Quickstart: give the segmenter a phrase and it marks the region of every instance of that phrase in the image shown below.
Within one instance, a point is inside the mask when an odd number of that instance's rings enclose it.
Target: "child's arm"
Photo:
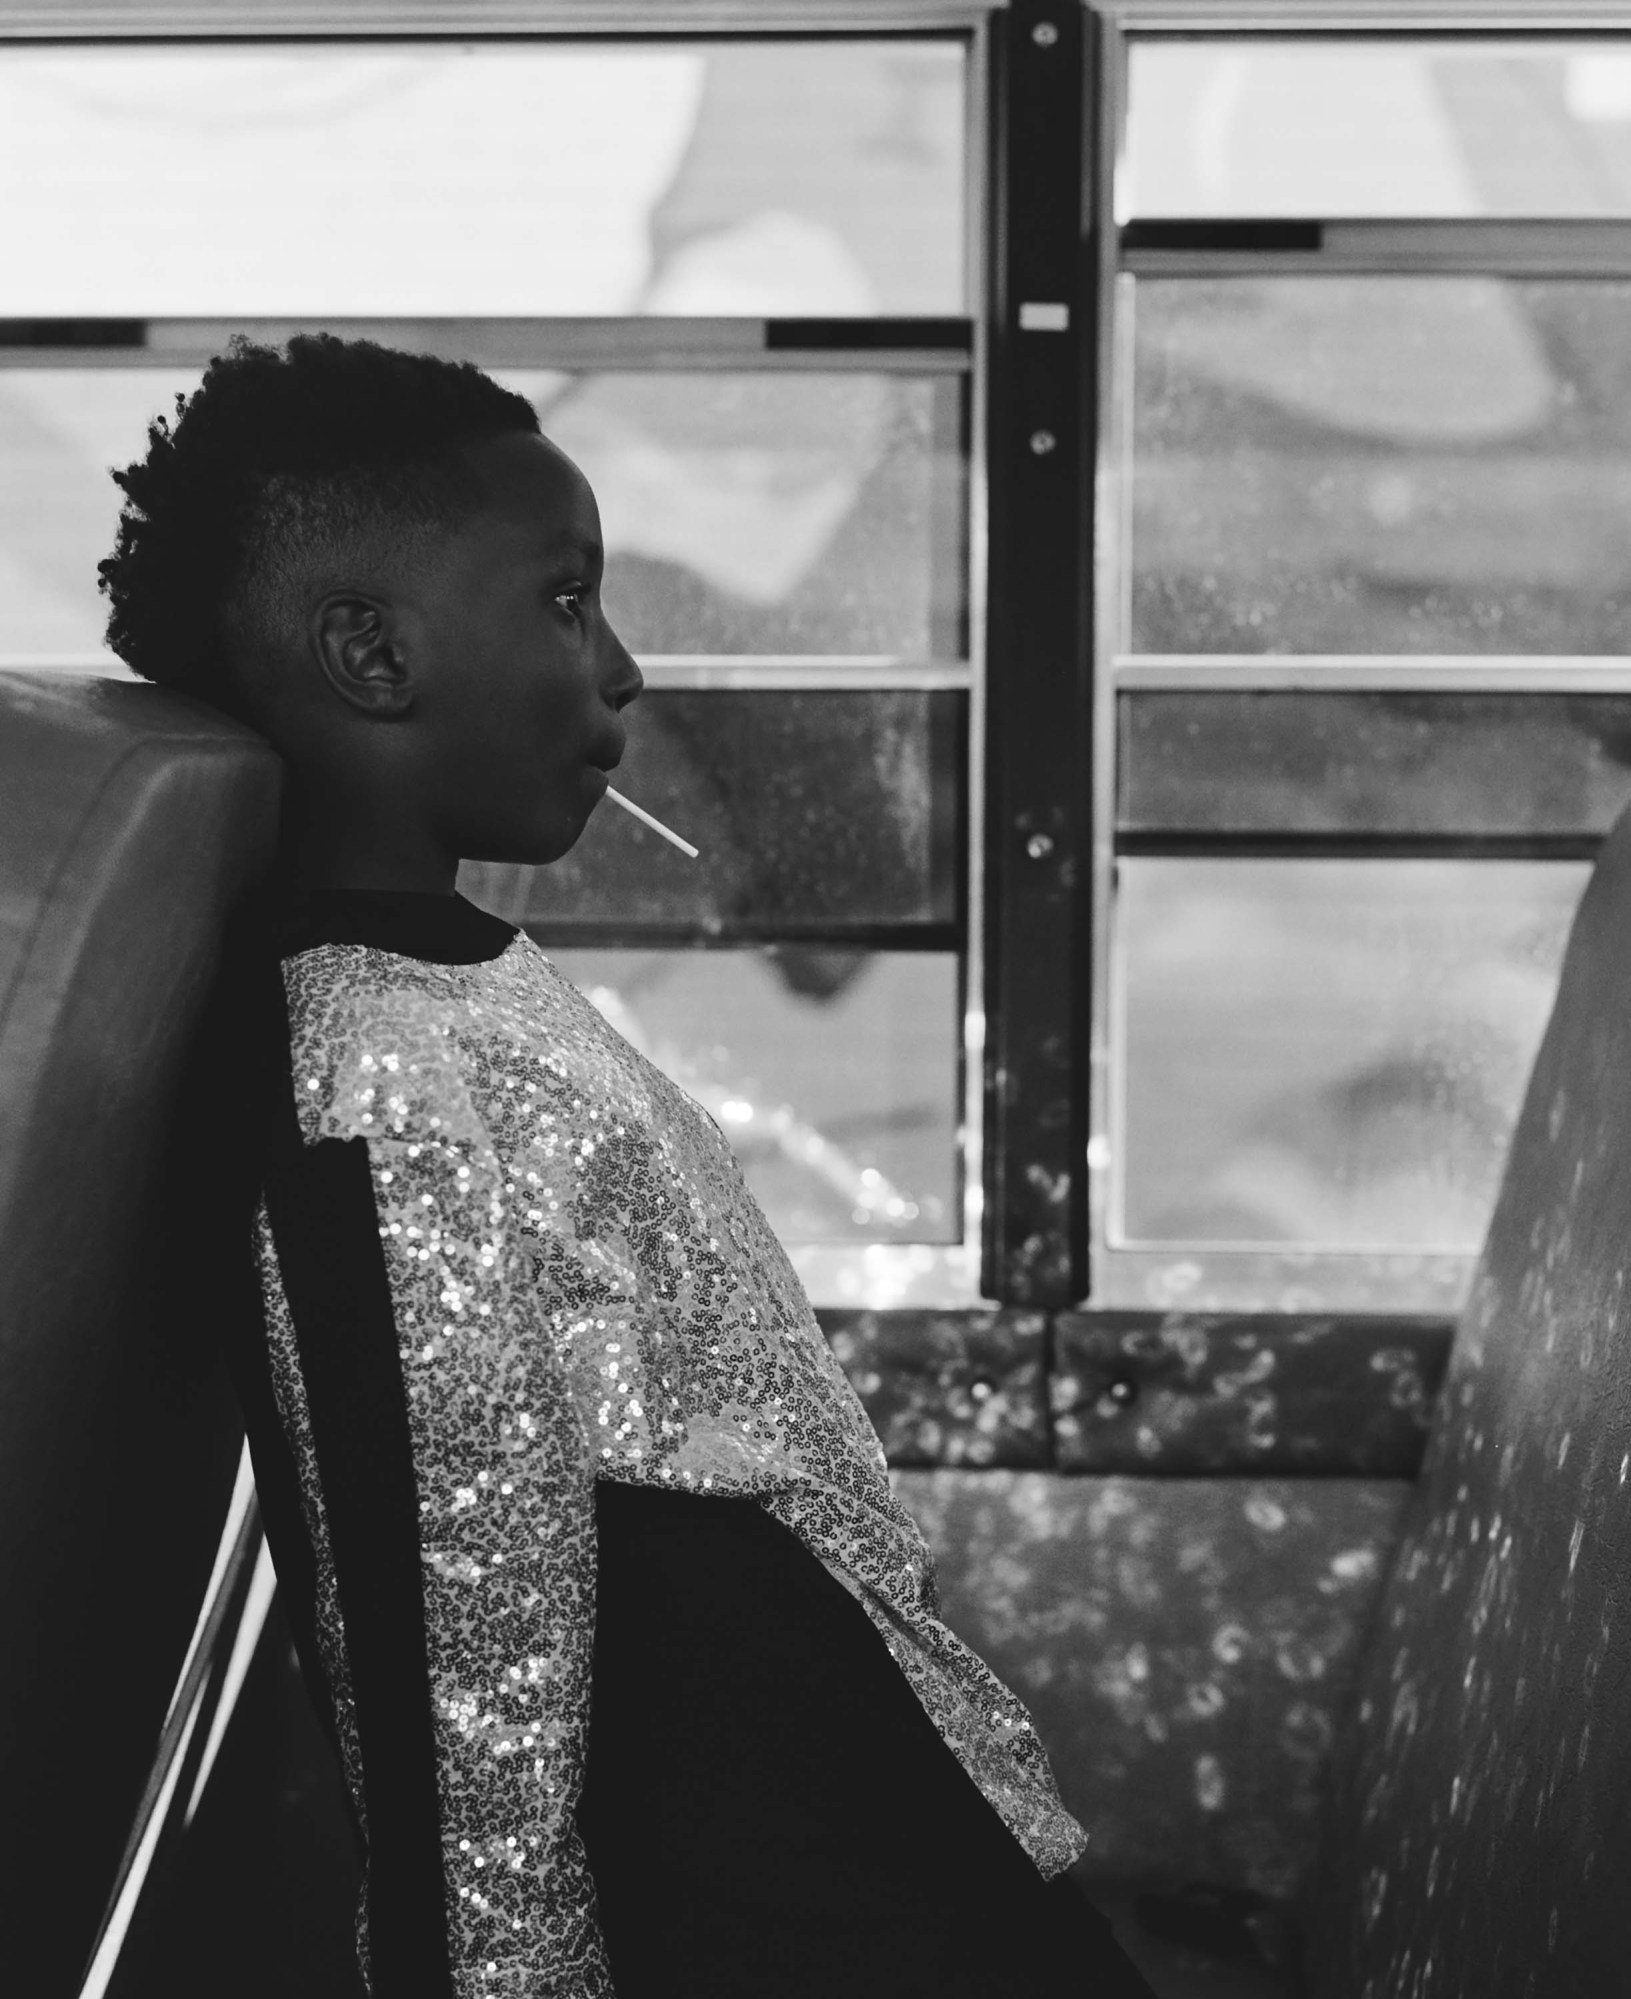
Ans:
[[[423,1601],[423,1663],[390,1674],[394,1699],[429,1706],[451,1989],[458,1995],[611,1995],[590,1877],[574,1820],[586,1744],[595,1583],[593,1466],[549,1330],[547,1285],[518,1238],[516,1196],[466,1088],[461,1064],[477,1058],[454,1043],[458,1011],[403,988],[372,993],[305,1019],[293,1006],[293,1079],[304,1143],[295,1171],[368,1180],[379,1252],[373,1266],[388,1301],[418,1516],[416,1556]],[[341,1728],[363,1817],[375,1790],[365,1728]],[[370,1895],[388,1893],[373,1864],[379,1841],[370,1828]],[[347,1609],[346,1566],[335,1548],[340,1613]],[[363,1709],[342,1660],[340,1695]],[[345,1653],[356,1655],[359,1635],[346,1631]]]

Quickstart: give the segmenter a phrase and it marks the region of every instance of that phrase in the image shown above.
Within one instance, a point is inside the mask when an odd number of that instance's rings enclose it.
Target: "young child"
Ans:
[[[641,676],[602,611],[600,522],[583,474],[541,435],[534,409],[473,367],[315,334],[272,350],[237,336],[117,481],[128,497],[114,554],[101,565],[112,646],[138,674],[205,699],[259,728],[285,757],[288,788],[272,912],[269,1131],[255,1158],[255,1313],[233,1356],[268,1534],[308,1685],[338,1749],[366,1863],[358,1957],[375,1998],[751,1999],[1117,1999],[1149,1990],[1063,1871],[1084,1849],[1023,1706],[940,1620],[931,1555],[889,1485],[882,1448],[717,1127],[618,1036],[525,935],[454,892],[462,857],[545,864],[571,848],[606,789]]]

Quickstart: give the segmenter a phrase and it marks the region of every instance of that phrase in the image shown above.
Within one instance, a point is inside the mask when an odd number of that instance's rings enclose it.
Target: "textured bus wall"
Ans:
[[[1324,1778],[1334,1735],[1351,1696],[1354,1661],[1394,1548],[1409,1484],[1403,1480],[1074,1477],[1031,1471],[899,1470],[891,1478],[936,1553],[946,1620],[1026,1702],[1052,1760],[1066,1803],[1091,1835],[1083,1876],[1177,1885],[1199,1881],[1288,1902],[1305,1884],[1315,1859]]]

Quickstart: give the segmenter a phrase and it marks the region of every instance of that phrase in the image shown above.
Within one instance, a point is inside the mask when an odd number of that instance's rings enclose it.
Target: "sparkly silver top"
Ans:
[[[522,932],[495,958],[475,964],[437,964],[358,944],[321,944],[284,960],[295,1090],[304,1141],[365,1138],[407,1393],[420,1532],[449,1934],[459,1999],[612,1995],[590,1877],[574,1821],[586,1748],[596,1569],[594,1478],[757,1497],[859,1600],[947,1744],[1046,1877],[1078,1856],[1088,1836],[1064,1808],[1028,1714],[990,1669],[941,1622],[932,1555],[890,1486],[882,1446],[720,1131],[700,1107],[620,1037]],[[275,1392],[298,1465],[318,1569],[318,1639],[333,1692],[348,1784],[361,1816],[362,1784],[343,1628],[292,1327],[264,1203],[255,1230]]]

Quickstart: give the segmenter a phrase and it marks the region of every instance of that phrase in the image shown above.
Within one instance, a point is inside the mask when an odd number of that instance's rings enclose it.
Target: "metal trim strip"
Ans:
[[[1371,833],[1313,828],[1290,831],[1196,827],[1179,830],[1129,830],[1118,836],[1118,857],[1129,859],[1178,859],[1203,862],[1248,859],[1295,862],[1346,859],[1399,861],[1416,860],[1486,860],[1593,861],[1607,834],[1588,832],[1452,832],[1393,830]]]
[[[1503,0],[1089,0],[1092,9],[1127,35],[1173,33],[1209,36],[1268,32],[1316,35],[1393,31],[1418,36],[1431,33],[1526,32],[1547,38],[1585,31],[1622,29],[1631,26],[1631,0]]]
[[[640,658],[638,663],[650,689],[697,689],[847,692],[936,691],[967,692],[973,687],[974,669],[969,661],[911,661],[890,656],[665,655]],[[0,671],[51,671],[96,675],[128,680],[134,677],[115,654],[104,652],[0,655]]]
[[[1114,1057],[1118,1028],[1114,1020],[1112,973],[1116,807],[1118,790],[1115,661],[1130,644],[1131,448],[1132,428],[1131,283],[1117,273],[1116,227],[1125,188],[1127,46],[1119,28],[1105,19],[1097,37],[1097,74],[1092,79],[1097,162],[1089,236],[1097,266],[1095,365],[1099,416],[1089,530],[1095,611],[1091,657],[1094,750],[1091,777],[1091,873],[1087,1173],[1090,1295],[1096,1298],[1103,1255],[1111,1235],[1115,1113]]]
[[[1544,694],[1631,692],[1631,657],[1585,656],[1435,656],[1119,655],[1111,662],[1115,691],[1356,691],[1443,692],[1514,691]]]
[[[983,1220],[982,1287],[1008,1303],[1038,1306],[1071,1302],[1087,1285],[1086,1190],[1082,1162],[1087,1132],[1088,804],[1080,777],[1090,758],[1090,694],[1085,675],[1087,605],[1082,562],[1089,492],[1086,407],[1092,392],[1082,308],[1090,302],[1093,272],[1082,256],[1084,18],[1039,0],[1016,0],[1001,28],[993,142],[994,201],[989,440],[994,522],[989,583],[993,645],[988,763],[985,1127],[988,1203]],[[1072,331],[1021,332],[1018,302],[1063,298],[1077,307]]]
[[[0,319],[0,368],[62,368],[203,367],[237,331],[262,344],[280,344],[298,332],[319,330],[473,361],[492,370],[543,368],[591,372],[725,370],[808,373],[845,372],[924,375],[963,375],[972,367],[970,323],[961,320],[962,345],[945,344],[945,321],[886,318],[822,322],[831,335],[803,346],[793,344],[809,320],[652,317],[526,319],[382,316],[375,318],[306,316],[286,318],[108,320]],[[853,344],[835,344],[844,333]]]
[[[214,41],[298,36],[328,39],[397,36],[445,37],[575,35],[591,38],[637,34],[746,36],[972,30],[1007,0],[124,0],[47,0],[47,4],[0,4],[0,39],[135,39],[183,37]]]
[[[1122,225],[1133,241],[1123,244],[1120,267],[1140,278],[1183,278],[1258,275],[1497,275],[1513,277],[1613,277],[1631,274],[1631,217],[1510,218],[1470,216],[1434,218],[1260,219],[1235,223],[1205,218],[1140,218]],[[1151,233],[1176,238],[1169,247],[1137,240]],[[1278,232],[1285,240],[1277,246],[1270,239]]]
[[[991,333],[984,308],[994,248],[991,192],[992,26],[987,17],[972,40],[965,75],[965,304],[972,317],[971,375],[967,408],[968,475],[964,582],[969,695],[965,738],[963,879],[966,887],[962,975],[961,1118],[962,1236],[953,1280],[943,1295],[971,1303],[980,1297],[979,1247],[984,1226],[986,1162],[984,1116],[986,1021],[984,1005],[986,903],[984,861],[987,837],[988,674],[988,570],[990,551],[988,431]]]
[[[915,665],[885,659],[779,660],[771,659],[738,661],[671,659],[638,662],[649,689],[691,689],[813,691],[969,691],[974,685],[974,669],[970,663]]]

